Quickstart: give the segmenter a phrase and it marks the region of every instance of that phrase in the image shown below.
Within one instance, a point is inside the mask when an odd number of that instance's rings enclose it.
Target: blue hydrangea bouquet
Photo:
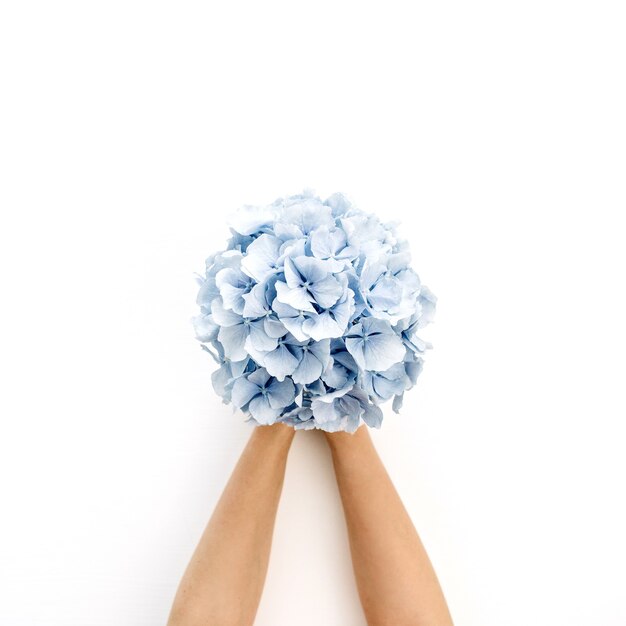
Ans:
[[[399,412],[404,392],[413,386],[422,368],[424,351],[431,346],[417,337],[417,331],[432,320],[437,298],[424,286],[410,264],[408,244],[398,237],[395,226],[354,207],[341,193],[324,200],[307,191],[261,207],[245,205],[229,220],[232,234],[226,250],[208,257],[197,300],[201,312],[194,320],[196,336],[220,366],[211,377],[216,392],[256,424],[286,423],[298,429],[354,432],[362,422],[377,429],[383,420],[380,404],[393,398],[393,410]]]

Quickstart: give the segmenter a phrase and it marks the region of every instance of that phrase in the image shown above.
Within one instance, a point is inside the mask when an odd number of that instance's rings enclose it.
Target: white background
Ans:
[[[0,163],[1,411],[0,623],[12,626],[143,626],[164,624],[179,577],[250,430],[220,402],[210,387],[211,363],[192,337],[195,290],[192,275],[226,239],[225,214],[245,203],[264,203],[311,186],[323,196],[343,190],[361,207],[401,221],[414,253],[414,267],[439,297],[438,319],[426,335],[436,346],[400,417],[389,411],[375,441],[428,549],[458,626],[624,626],[626,622],[625,406],[626,316],[624,235],[626,118],[624,4],[618,1],[434,2],[36,2],[7,0],[0,10]],[[339,502],[326,449],[318,433],[300,433],[292,449],[266,588],[257,622],[260,626],[362,626]]]

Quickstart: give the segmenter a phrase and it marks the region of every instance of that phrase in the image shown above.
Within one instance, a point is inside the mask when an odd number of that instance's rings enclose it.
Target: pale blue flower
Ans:
[[[245,206],[240,209],[229,217],[228,224],[233,230],[242,235],[253,235],[259,232],[266,232],[265,229],[269,229],[275,220],[277,213],[277,207],[271,205],[266,207]]]
[[[369,395],[377,401],[382,402],[389,400],[394,396],[402,394],[405,390],[408,376],[406,372],[404,363],[395,363],[388,369],[384,371],[366,371],[363,375],[363,388]]]
[[[283,242],[275,236],[267,234],[262,234],[254,241],[249,245],[246,251],[246,255],[242,260],[241,266],[243,271],[256,282],[260,283],[280,271],[282,265],[279,261],[281,255],[280,249]]]
[[[392,407],[394,412],[398,413],[403,403],[404,391],[411,389],[416,383],[417,379],[423,368],[423,358],[420,357],[411,352],[407,352],[407,355],[403,364],[406,376],[405,379],[405,387],[403,391],[394,397]]]
[[[330,361],[329,365],[325,370],[320,379],[328,389],[341,390],[352,387],[356,380],[359,369],[351,354],[346,349],[343,339],[335,339],[331,342]]]
[[[272,304],[272,308],[281,322],[298,341],[305,341],[310,337],[303,330],[303,324],[310,314],[300,309],[296,309],[288,305],[281,302],[276,298]]]
[[[353,432],[358,428],[361,419],[370,427],[379,428],[382,421],[382,410],[376,405],[371,403],[366,393],[361,389],[354,387],[349,391],[336,397],[324,396],[312,400],[312,410],[315,420],[323,426],[325,430],[332,432],[342,430]]]
[[[330,340],[326,339],[316,342],[304,341],[298,341],[291,333],[277,339],[277,345],[273,350],[264,352],[255,350],[253,353],[256,360],[266,368],[268,373],[280,380],[284,380],[288,375],[296,384],[309,384],[320,378],[322,373],[329,363],[330,357]]]
[[[278,321],[263,317],[259,319],[250,319],[239,315],[232,311],[225,309],[219,297],[214,301],[212,316],[220,328],[216,337],[223,347],[225,356],[234,361],[242,360],[249,356],[248,344],[255,346],[259,350],[274,350],[277,345],[278,338],[287,332]]]
[[[218,369],[213,372],[212,377],[212,383],[216,392],[222,397],[224,403],[230,403],[232,399],[231,396],[232,387],[235,381],[247,371],[251,365],[251,359],[248,357],[241,361],[231,361],[225,357]]]
[[[296,354],[299,355],[299,363],[291,376],[294,383],[306,385],[310,384],[319,379],[324,371],[328,366],[330,362],[330,339],[323,339],[318,341],[312,341],[305,344],[295,347]]]
[[[277,282],[276,286],[277,292],[277,299],[281,302],[299,310],[315,312],[314,304],[324,308],[332,307],[339,299],[343,290],[338,280],[334,277],[328,264],[316,258],[304,256],[299,256],[293,259],[285,258],[284,270],[285,282]]]
[[[335,193],[325,200],[324,204],[331,208],[333,217],[338,218],[343,216],[350,211],[354,211],[355,210],[348,199],[342,193]]]
[[[279,418],[278,422],[292,426],[298,430],[311,430],[319,427],[314,420],[312,411],[310,407],[298,407],[298,406],[284,414]]]
[[[406,350],[402,342],[387,321],[369,317],[364,317],[361,321],[348,330],[345,340],[346,347],[359,367],[364,370],[385,371],[394,364],[402,361]]]
[[[417,302],[417,310],[411,317],[403,319],[395,325],[395,329],[400,335],[406,347],[417,355],[424,352],[432,346],[417,336],[417,331],[427,325],[433,320],[436,304],[436,297],[426,287],[422,287]]]
[[[216,274],[215,281],[221,297],[224,308],[231,310],[239,314],[243,313],[244,304],[244,300],[243,296],[249,292],[255,284],[253,279],[245,275],[240,269],[231,267],[222,269]]]
[[[216,297],[212,304],[212,317],[219,327],[217,339],[223,349],[225,356],[229,359],[235,361],[244,360],[248,355],[244,346],[249,333],[249,322],[233,311],[229,310],[224,307],[220,297]]]
[[[299,364],[301,355],[298,349],[301,343],[296,340],[292,335],[288,334],[278,339],[276,347],[270,351],[259,351],[253,354],[257,361],[266,368],[268,372],[279,380],[283,380],[288,376],[292,376]]]
[[[243,313],[243,317],[248,319],[250,326],[250,331],[244,346],[250,355],[252,350],[261,351],[275,350],[277,344],[276,340],[287,334],[288,330],[273,312],[269,303],[275,299],[275,278],[273,277],[265,282],[255,285],[251,291],[244,296],[245,303]]]
[[[280,216],[277,220],[278,224],[282,224],[297,228],[302,237],[307,235],[317,228],[323,225],[330,227],[334,226],[334,219],[332,213],[332,209],[327,205],[320,203],[318,199],[311,197],[298,197],[291,199],[287,199],[283,204]]]
[[[316,341],[319,341],[325,338],[338,338],[344,335],[355,309],[354,298],[354,292],[347,287],[347,278],[341,275],[338,280],[341,285],[342,291],[339,300],[330,307],[324,307],[318,306],[318,312],[309,314],[302,324],[302,332]]]
[[[192,320],[196,337],[200,342],[207,343],[214,341],[217,337],[219,326],[215,323],[211,314],[200,313],[202,314],[195,316]]]
[[[362,293],[370,314],[374,317],[388,320],[393,324],[404,318],[410,316],[415,312],[417,297],[420,287],[419,278],[415,272],[407,266],[409,259],[408,255],[402,254],[389,254],[372,263],[366,261],[361,274],[360,284]]]
[[[417,327],[419,330],[433,321],[435,313],[437,298],[426,286],[422,285],[418,298],[418,305],[419,319]]]
[[[279,421],[299,429],[347,430],[352,433],[362,423],[379,428],[383,414],[378,404],[393,399],[393,410],[399,410],[405,392],[414,385],[423,365],[423,353],[431,346],[417,335],[433,318],[436,300],[410,266],[409,244],[398,237],[396,227],[354,207],[344,195],[335,194],[324,201],[309,191],[259,207],[246,206],[230,218],[231,234],[226,250],[208,258],[197,298],[199,313],[193,320],[196,337],[219,365],[212,377],[213,387],[223,400],[240,409],[256,424],[269,424]]]
[[[359,256],[359,251],[357,247],[348,245],[345,232],[339,228],[335,228],[331,229],[327,226],[322,226],[312,231],[310,239],[311,251],[314,257],[328,262],[333,272],[339,272],[346,268],[350,268],[352,262]]]
[[[234,406],[249,414],[259,424],[268,425],[274,423],[284,409],[292,404],[295,398],[295,386],[290,379],[279,381],[271,377],[267,371],[261,368],[245,376],[236,379],[232,385],[231,398]]]
[[[251,235],[243,235],[231,228],[231,236],[228,240],[227,247],[228,250],[237,251],[245,255],[250,244],[254,242],[258,236],[259,232],[253,236]]]
[[[206,274],[204,278],[200,277],[200,288],[196,300],[202,312],[207,314],[211,312],[211,304],[220,293],[216,283],[216,276],[223,268],[235,268],[239,267],[242,257],[241,253],[237,250],[228,250],[224,252],[214,255],[206,259]]]
[[[363,258],[376,257],[391,252],[395,241],[391,234],[380,221],[376,216],[370,215],[360,212],[350,212],[344,217],[340,218],[339,222],[341,227],[344,231],[349,245],[356,247]]]

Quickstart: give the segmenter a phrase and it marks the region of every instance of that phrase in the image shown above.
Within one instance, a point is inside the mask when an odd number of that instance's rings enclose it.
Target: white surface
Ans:
[[[145,626],[164,623],[178,579],[248,434],[246,425],[219,403],[208,382],[212,365],[192,339],[195,287],[191,276],[226,238],[224,214],[243,203],[263,202],[311,186],[323,195],[342,189],[362,207],[403,221],[418,272],[439,297],[438,318],[427,337],[435,344],[417,388],[408,395],[402,416],[388,415],[375,440],[431,554],[458,626],[622,626],[626,623],[624,511],[625,250],[623,229],[625,152],[624,17],[623,2],[542,2],[326,3],[78,2],[4,2],[0,11],[1,286],[0,358],[3,364],[1,406],[0,623],[13,626]],[[359,626],[363,623],[351,574],[343,521],[327,453],[319,436],[300,434],[292,451],[259,626]]]

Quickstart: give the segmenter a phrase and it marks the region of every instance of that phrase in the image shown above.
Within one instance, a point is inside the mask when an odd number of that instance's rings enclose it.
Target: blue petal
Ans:
[[[251,235],[259,231],[263,227],[272,224],[276,215],[276,208],[272,206],[266,207],[244,206],[228,218],[228,225],[237,232],[243,235]]]
[[[265,352],[275,350],[277,346],[277,339],[269,336],[266,332],[265,327],[265,318],[249,323],[249,335],[245,345],[247,350],[249,346],[254,350]]]
[[[311,244],[311,250],[314,256],[320,259],[328,259],[333,258],[338,250],[345,246],[346,240],[345,235],[340,229],[336,229],[331,233],[330,229],[326,226],[321,226],[313,231],[310,238]]]
[[[356,248],[348,247],[345,234],[341,229],[336,228],[331,231],[327,226],[322,226],[314,231],[311,235],[311,251],[314,256],[319,259],[324,260],[329,264],[330,271],[334,272],[339,272],[350,266],[350,259],[354,259],[358,254]]]
[[[397,395],[393,398],[392,408],[395,413],[399,413],[403,405],[403,401],[404,393]]]
[[[202,342],[208,342],[212,340],[217,336],[218,328],[211,315],[200,315],[193,318],[193,323],[196,336],[197,339]]]
[[[250,292],[242,296],[245,303],[242,314],[246,317],[253,318],[258,318],[264,316],[266,313],[268,308],[266,300],[266,283],[255,285]]]
[[[285,259],[284,266],[284,271],[285,281],[287,285],[290,289],[294,289],[300,287],[304,280],[304,279],[294,264],[293,259],[289,257]]]
[[[293,259],[292,264],[299,275],[303,279],[311,283],[315,283],[325,279],[328,275],[330,270],[329,266],[325,262],[315,258],[306,256],[301,256]],[[287,261],[285,264],[285,274],[287,277]]]
[[[328,309],[319,314],[314,314],[304,320],[301,326],[303,333],[314,340],[319,341],[323,339],[338,338],[342,336],[346,326],[342,328],[336,321]]]
[[[321,280],[312,283],[308,288],[309,291],[313,296],[316,302],[323,308],[330,308],[336,303],[342,294],[342,289],[337,279],[333,275],[329,275]]]
[[[280,414],[280,409],[275,409],[271,408],[268,397],[262,395],[258,395],[251,400],[248,409],[252,417],[261,425],[269,425],[274,423]]]
[[[350,380],[350,372],[343,366],[335,362],[325,370],[321,377],[325,384],[329,387],[335,389],[339,389],[347,385]]]
[[[308,384],[313,382],[320,377],[324,368],[322,361],[310,350],[306,348],[300,362],[291,375],[294,382],[298,384]]]
[[[223,346],[226,357],[234,361],[239,361],[245,359],[248,355],[245,349],[245,343],[248,336],[248,327],[241,324],[235,326],[221,327],[218,334],[218,339]]]
[[[291,352],[285,344],[281,343],[275,350],[264,355],[264,366],[271,375],[282,381],[287,376],[292,374],[296,368],[299,361]]]
[[[226,268],[219,271],[216,277],[216,284],[222,297],[224,308],[232,310],[239,314],[243,312],[244,302],[243,295],[249,292],[253,285],[252,280],[237,269],[230,268]]]
[[[386,321],[373,318],[363,318],[361,322],[353,326],[345,340],[346,347],[361,369],[383,371],[397,363],[403,361],[405,353],[404,344],[400,338]]]
[[[345,341],[346,347],[348,351],[354,359],[359,368],[363,369],[367,369],[365,363],[365,359],[363,350],[364,344],[362,337],[351,336],[346,338]]]
[[[287,334],[288,330],[281,321],[273,317],[266,316],[263,321],[264,325],[264,329],[268,336],[277,339]]]
[[[312,407],[313,414],[317,423],[322,424],[335,421],[340,417],[335,407],[334,402],[328,403],[317,400],[313,400]]]
[[[406,372],[412,384],[416,383],[417,379],[423,368],[423,359],[418,358],[414,361],[406,362],[405,364]]]
[[[335,217],[339,217],[343,215],[350,209],[351,205],[350,201],[341,193],[334,193],[326,199],[324,203],[330,207],[331,207],[333,216]]]
[[[369,427],[376,428],[380,428],[382,423],[383,415],[382,410],[376,405],[369,403],[364,406],[364,411],[361,416],[364,421]]]
[[[384,401],[388,400],[393,396],[401,393],[405,390],[408,380],[404,363],[396,363],[387,370],[382,372],[366,372],[363,381],[364,387],[368,394],[380,400]]]
[[[275,409],[287,407],[294,402],[295,396],[295,387],[292,381],[288,378],[283,381],[274,380],[268,388],[268,397],[270,406]]]
[[[330,207],[322,205],[318,198],[306,198],[295,202],[290,206],[286,206],[283,210],[280,221],[286,224],[292,224],[298,227],[301,232],[306,235],[319,226],[323,224],[332,225],[334,221]]]
[[[304,314],[304,311],[295,309],[289,305],[282,303],[276,298],[271,305],[283,325],[298,341],[305,341],[309,336],[303,332],[303,324],[306,318]]]
[[[371,335],[363,345],[363,352],[365,369],[369,370],[384,371],[396,363],[400,362],[404,359],[405,349],[403,343],[397,335]]]
[[[330,362],[330,340],[326,339],[327,340],[321,340],[316,342],[312,342],[308,344],[309,351],[321,362],[324,368],[328,366]]]
[[[317,428],[316,423],[314,419],[309,419],[305,421],[301,421],[293,423],[294,430],[311,430]]]
[[[263,368],[260,368],[248,375],[248,380],[253,383],[260,387],[264,387],[271,378],[267,371]]]
[[[280,303],[287,304],[296,309],[305,311],[314,312],[315,310],[312,304],[313,298],[304,287],[290,288],[286,284],[281,281],[276,283],[277,294],[276,298]]]
[[[214,279],[208,280],[207,278],[202,284],[197,295],[196,301],[199,306],[208,308],[210,309],[211,302],[219,295],[219,290],[218,290]]]
[[[419,295],[418,301],[421,306],[421,314],[419,320],[419,328],[422,328],[433,321],[437,300],[436,296],[425,286],[422,286]]]
[[[293,224],[285,224],[277,223],[274,227],[274,233],[277,237],[283,241],[304,241],[304,234],[297,225]]]
[[[354,310],[353,290],[347,289],[340,302],[331,308],[321,311],[318,315],[313,314],[302,325],[302,331],[316,341],[328,338],[340,338],[346,330],[351,315]]]
[[[346,349],[344,340],[339,339],[331,341],[331,354],[333,359],[345,367],[347,370],[355,372],[358,368],[358,367],[351,354]]]
[[[239,325],[243,322],[242,317],[231,310],[224,309],[220,296],[212,302],[212,313],[213,319],[219,326],[226,327]]]
[[[269,234],[262,234],[247,248],[247,252],[241,263],[242,270],[249,276],[255,279],[259,284],[275,273],[279,268],[277,262],[280,254],[281,240]]]
[[[217,394],[222,397],[226,401],[232,401],[232,395],[229,393],[228,388],[233,379],[231,369],[228,363],[223,363],[219,368],[212,373],[211,378],[213,387]]]
[[[233,385],[231,395],[233,405],[240,409],[244,407],[256,396],[261,392],[259,386],[242,377],[235,380]]]
[[[376,283],[368,294],[368,301],[373,308],[384,311],[392,308],[398,304],[402,297],[402,290],[399,284],[393,278],[383,278]]]
[[[335,401],[339,406],[338,412],[343,416],[360,417],[363,411],[362,403],[354,396],[355,390],[353,389],[351,393],[340,398]]]

